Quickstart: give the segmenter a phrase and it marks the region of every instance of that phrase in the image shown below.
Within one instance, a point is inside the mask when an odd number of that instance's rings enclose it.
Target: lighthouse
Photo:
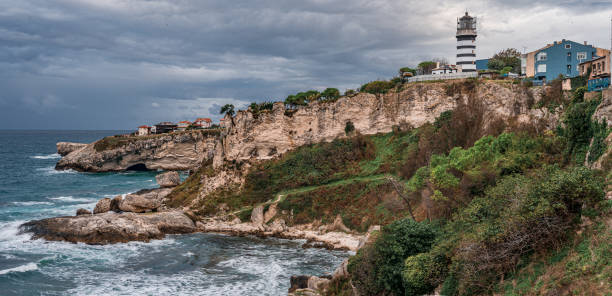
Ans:
[[[461,68],[463,72],[476,72],[476,39],[477,35],[476,26],[476,17],[470,16],[467,11],[466,14],[457,20],[457,32],[456,36],[457,40],[457,66]]]

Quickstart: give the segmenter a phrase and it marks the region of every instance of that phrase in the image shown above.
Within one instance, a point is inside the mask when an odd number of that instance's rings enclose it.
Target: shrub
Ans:
[[[353,125],[352,121],[347,121],[345,125],[345,134],[348,135],[352,133],[355,129],[354,124]]]
[[[337,100],[340,96],[340,93],[338,89],[336,88],[326,88],[321,94],[322,101],[329,102]]]
[[[586,102],[584,100],[584,94],[586,90],[584,87],[579,87],[574,91],[572,100],[564,114],[563,121],[564,127],[559,130],[559,134],[565,138],[567,142],[566,157],[571,159],[578,163],[584,163],[585,159],[592,137],[597,136],[596,145],[593,158],[598,157],[602,154],[602,146],[603,140],[607,135],[607,127],[592,121],[592,116],[601,100],[593,100]]]
[[[361,86],[360,91],[372,94],[383,94],[387,92],[395,86],[395,83],[391,81],[372,81]]]
[[[530,177],[519,175],[506,176],[499,181],[497,185],[487,190],[485,196],[476,198],[452,220],[446,229],[447,233],[458,238],[449,276],[457,280],[456,292],[463,295],[491,293],[498,279],[516,266],[522,256],[534,251],[543,251],[559,248],[569,229],[574,227],[583,207],[591,207],[603,200],[603,180],[592,171],[583,167],[573,168],[565,170],[555,166],[547,166],[533,172]]]
[[[433,225],[423,222],[416,222],[410,219],[402,219],[384,227],[380,235],[373,244],[363,247],[349,263],[348,267],[353,283],[360,292],[367,295],[391,294],[398,295],[403,295],[405,290],[402,278],[402,272],[406,258],[421,253],[429,251],[436,238],[438,231]]]

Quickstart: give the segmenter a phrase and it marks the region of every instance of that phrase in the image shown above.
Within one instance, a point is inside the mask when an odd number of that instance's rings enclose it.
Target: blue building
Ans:
[[[488,70],[488,65],[489,59],[478,59],[480,60],[476,60],[476,68],[478,71],[483,70]]]
[[[585,42],[579,43],[564,39],[561,41],[550,44],[545,47],[527,54],[523,57],[522,62],[525,63],[522,67],[527,77],[532,77],[536,80],[551,81],[561,76],[566,77],[574,77],[580,75],[579,63],[590,60],[602,50],[602,49],[589,45]]]

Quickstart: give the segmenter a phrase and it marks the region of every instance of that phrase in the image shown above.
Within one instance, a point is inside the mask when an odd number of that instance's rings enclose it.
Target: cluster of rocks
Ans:
[[[164,204],[164,199],[172,190],[172,188],[180,184],[180,175],[176,172],[172,171],[157,175],[156,180],[161,188],[153,189],[144,189],[134,193],[123,195],[118,195],[112,199],[108,198],[104,198],[98,201],[98,202],[93,210],[93,214],[99,214],[111,211],[119,213],[120,212],[125,212],[142,213],[158,211]],[[85,209],[78,209],[76,215],[78,216],[92,214],[91,212]]]
[[[40,238],[73,242],[82,242],[90,244],[103,244],[134,241],[145,241],[162,238],[165,234],[188,233],[196,231],[196,226],[192,218],[180,211],[169,211],[163,208],[165,197],[172,191],[172,187],[176,186],[181,182],[178,172],[168,172],[156,176],[157,181],[161,188],[155,189],[146,189],[130,194],[113,198],[104,198],[99,201],[92,212],[85,209],[78,209],[75,216],[50,218],[28,222],[21,226],[22,232],[32,233],[34,239]]]

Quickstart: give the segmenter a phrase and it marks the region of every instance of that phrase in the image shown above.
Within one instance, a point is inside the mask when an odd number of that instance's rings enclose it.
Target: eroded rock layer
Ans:
[[[151,136],[139,137],[135,136],[125,137],[106,138],[82,147],[67,154],[56,165],[57,170],[72,169],[79,171],[96,172],[134,170],[188,170],[196,168],[204,161],[213,158],[214,150],[218,142],[218,133],[208,133],[201,131],[193,131]]]

